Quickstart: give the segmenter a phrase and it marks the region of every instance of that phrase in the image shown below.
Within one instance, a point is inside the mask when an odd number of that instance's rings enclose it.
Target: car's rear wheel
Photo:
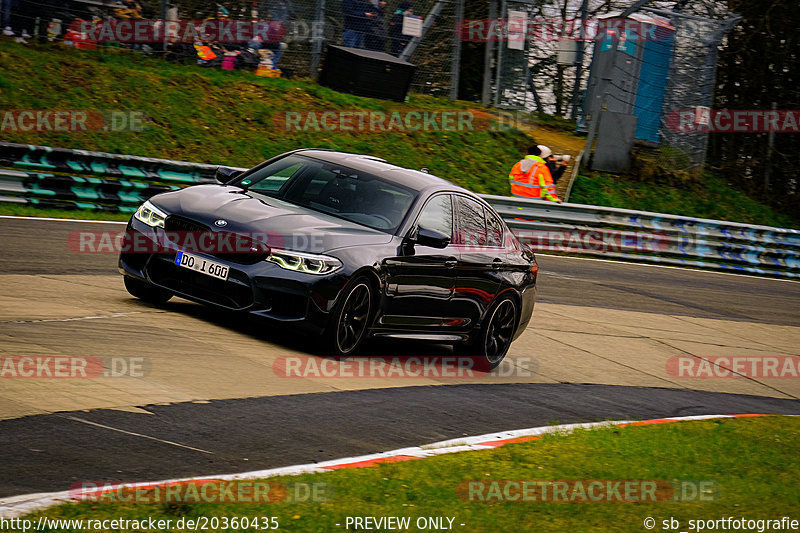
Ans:
[[[174,295],[170,291],[157,287],[145,282],[128,276],[124,276],[124,283],[127,290],[131,295],[146,302],[154,304],[162,304],[168,301]]]
[[[341,302],[335,309],[328,328],[326,345],[334,355],[347,355],[355,352],[358,347],[366,336],[370,320],[373,314],[374,306],[373,292],[367,279],[362,277],[355,280],[347,286],[341,298]]]
[[[504,296],[493,305],[487,313],[486,318],[480,330],[479,336],[470,343],[456,347],[457,352],[468,355],[485,357],[490,369],[496,368],[504,359],[510,347],[516,326],[518,311],[517,302],[511,296]]]

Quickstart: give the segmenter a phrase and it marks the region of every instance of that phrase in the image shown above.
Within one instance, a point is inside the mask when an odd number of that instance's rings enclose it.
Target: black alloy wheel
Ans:
[[[364,338],[368,328],[373,306],[372,301],[372,293],[369,283],[366,279],[360,278],[350,285],[343,298],[341,307],[335,315],[332,325],[332,347],[336,355],[346,355],[354,352]]]
[[[500,364],[506,355],[513,339],[517,316],[516,302],[511,297],[505,297],[491,310],[482,335],[482,355],[488,360],[490,367],[494,368]]]

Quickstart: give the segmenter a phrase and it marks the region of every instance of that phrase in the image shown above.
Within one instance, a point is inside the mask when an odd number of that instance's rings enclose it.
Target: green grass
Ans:
[[[532,112],[531,116],[537,124],[547,126],[551,128],[560,130],[569,134],[574,135],[577,127],[577,122],[572,120],[557,116],[539,112]]]
[[[409,168],[428,167],[431,172],[480,193],[508,194],[507,172],[531,140],[518,130],[496,131],[339,132],[286,131],[273,121],[279,111],[351,109],[386,111],[394,109],[453,110],[480,107],[474,104],[412,94],[405,104],[338,93],[308,80],[264,79],[249,72],[213,70],[191,65],[177,65],[117,49],[98,51],[68,49],[54,46],[26,46],[5,42],[0,45],[0,109],[74,110],[126,110],[143,112],[150,120],[148,127],[138,132],[3,132],[3,141],[64,147],[247,167],[282,152],[303,147],[327,148],[375,155]]]
[[[770,417],[686,422],[649,426],[581,430],[569,435],[548,435],[532,442],[510,444],[493,450],[445,455],[421,460],[275,479],[284,483],[324,483],[328,501],[315,503],[231,504],[164,503],[144,505],[88,502],[60,506],[27,516],[36,521],[41,514],[51,518],[159,518],[243,516],[278,516],[281,529],[291,531],[339,531],[347,516],[442,516],[455,517],[455,530],[471,532],[567,531],[586,532],[644,531],[643,520],[651,516],[660,522],[671,517],[679,521],[685,532],[690,519],[712,519],[730,516],[758,519],[795,515],[800,506],[800,418],[774,416]],[[714,489],[702,495],[707,501],[609,502],[464,501],[456,490],[460,483],[472,480],[637,480],[712,482]]]
[[[569,198],[569,202],[621,208],[729,221],[789,228],[799,228],[800,223],[787,215],[776,211],[741,192],[729,187],[722,178],[706,171],[699,180],[669,186],[647,182],[632,180],[628,178],[602,173],[582,174],[577,177]]]
[[[0,203],[0,215],[71,219],[85,219],[119,221],[126,221],[130,219],[130,214],[116,213],[110,213],[101,211],[69,210],[50,208],[43,208],[17,204],[13,203]]]
[[[516,129],[438,132],[286,132],[275,121],[280,112],[310,110],[455,110],[480,107],[476,104],[412,94],[404,104],[344,94],[322,87],[309,80],[263,79],[247,72],[206,69],[193,65],[175,65],[123,49],[83,50],[53,46],[21,45],[3,40],[0,44],[0,110],[115,110],[138,111],[149,117],[146,129],[136,132],[2,132],[3,141],[248,167],[276,154],[302,147],[319,147],[375,155],[409,168],[427,167],[433,173],[478,193],[509,195],[507,173],[533,140]],[[796,228],[799,223],[730,188],[721,179],[713,178],[688,190],[679,184],[633,181],[601,174],[581,177],[575,185],[570,200],[574,202]],[[532,114],[535,123],[571,137],[575,123],[546,115]],[[75,212],[75,217],[99,217],[93,212]]]

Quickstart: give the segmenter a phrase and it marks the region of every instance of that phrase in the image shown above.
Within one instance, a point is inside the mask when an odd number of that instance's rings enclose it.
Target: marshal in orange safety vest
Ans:
[[[193,44],[197,52],[198,57],[204,61],[208,61],[217,58],[216,54],[212,51],[211,47],[207,46],[197,43]]]
[[[511,188],[511,195],[518,197],[524,197],[538,199],[543,199],[556,202],[561,202],[556,193],[556,188],[549,170],[544,159],[537,155],[528,155],[523,159],[516,163],[510,172],[509,177]]]

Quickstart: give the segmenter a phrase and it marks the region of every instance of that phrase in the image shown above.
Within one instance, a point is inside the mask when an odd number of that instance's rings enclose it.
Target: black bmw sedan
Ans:
[[[129,293],[151,303],[164,303],[175,294],[190,300],[306,328],[323,337],[327,351],[340,356],[354,353],[366,337],[401,337],[454,344],[461,353],[484,356],[492,368],[498,365],[531,319],[538,267],[533,253],[518,242],[495,211],[477,195],[427,173],[395,166],[373,156],[309,149],[284,153],[240,174],[221,167],[217,173],[218,184],[199,185],[154,196],[138,209],[128,224],[119,266]]]

